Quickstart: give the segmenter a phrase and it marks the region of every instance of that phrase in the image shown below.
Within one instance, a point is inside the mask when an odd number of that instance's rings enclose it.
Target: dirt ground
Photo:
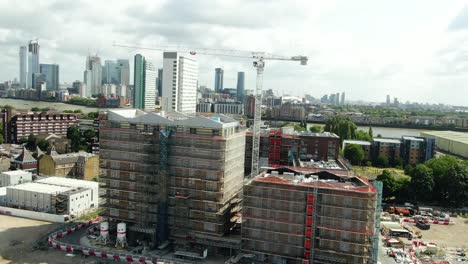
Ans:
[[[45,236],[50,232],[59,227],[59,224],[9,216],[0,215],[0,263],[50,263],[54,264],[85,263],[79,255],[72,258],[66,257],[64,252],[49,248],[45,251],[41,250],[34,250],[33,247],[40,238]],[[16,243],[16,245],[11,245]]]
[[[451,219],[456,223],[453,225],[438,225],[432,224],[429,230],[421,230],[423,240],[429,242],[435,242],[438,246],[443,247],[464,248],[468,251],[468,219],[459,217]],[[414,230],[420,230],[414,226]]]

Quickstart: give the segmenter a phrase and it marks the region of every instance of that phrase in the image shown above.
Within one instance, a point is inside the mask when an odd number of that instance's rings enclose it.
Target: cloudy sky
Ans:
[[[0,62],[0,80],[9,80],[19,76],[18,48],[30,39],[39,38],[41,63],[60,63],[61,82],[82,81],[86,55],[90,52],[99,54],[103,61],[121,58],[132,59],[134,54],[140,53],[154,60],[157,66],[161,66],[162,56],[161,52],[112,47],[113,41],[144,46],[167,45],[260,51],[289,56],[301,54],[309,56],[309,65],[305,67],[293,62],[267,62],[264,79],[264,89],[272,88],[277,94],[302,95],[306,93],[319,97],[326,93],[346,92],[346,97],[351,100],[384,101],[387,93],[402,100],[468,105],[468,1],[448,0],[394,0],[390,1],[368,0],[303,0],[268,1],[264,0],[229,0],[221,1],[199,0],[142,0],[108,1],[84,0],[34,1],[0,0]],[[250,60],[195,55],[200,64],[199,83],[213,88],[215,67],[225,68],[225,87],[235,87],[236,71],[246,71],[246,88],[253,88],[255,84],[255,72]]]

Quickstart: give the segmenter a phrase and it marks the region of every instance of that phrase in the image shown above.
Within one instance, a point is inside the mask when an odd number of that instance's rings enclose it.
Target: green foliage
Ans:
[[[365,166],[370,167],[372,166],[372,162],[370,161],[366,161],[365,164]]]
[[[365,154],[365,153],[361,146],[360,146],[356,144],[347,144],[344,149],[344,157],[352,163],[350,164],[356,165],[360,165],[364,158]]]
[[[379,156],[375,161],[375,166],[383,168],[385,168],[389,166],[389,159],[387,157],[383,156]]]
[[[3,136],[4,135],[0,134],[0,144],[3,144],[4,140]]]
[[[383,183],[383,198],[389,198],[394,196],[398,190],[398,185],[396,180],[394,176],[387,170],[383,170],[382,174],[378,175],[376,179],[376,180],[384,182]]]
[[[6,104],[6,105],[1,106],[0,108],[7,109],[13,109],[15,108],[11,105]]]
[[[71,104],[72,104],[88,106],[97,106],[97,104],[96,99],[85,98],[81,97],[73,97],[67,102]]]
[[[371,126],[370,125],[368,132],[369,135],[372,139],[373,137],[373,130]]]
[[[74,113],[74,111],[72,110],[63,110],[64,113]]]
[[[71,140],[71,149],[73,152],[77,152],[80,148],[80,143],[81,137],[80,132],[77,126],[72,126],[67,128],[67,138]]]
[[[414,199],[417,201],[430,201],[432,191],[434,187],[433,172],[429,167],[423,164],[418,164],[412,172],[411,178],[410,187],[414,194]]]
[[[28,142],[28,138],[23,137],[19,139],[19,144],[24,144]]]
[[[359,140],[370,141],[372,141],[373,140],[372,136],[368,133],[362,130],[359,130],[356,132],[355,139]]]
[[[33,134],[32,133],[28,136],[26,144],[26,148],[30,150],[35,150],[36,147],[37,137]]]
[[[382,136],[383,135],[379,134],[378,133],[377,138],[382,138]]]
[[[323,132],[323,130],[322,126],[318,125],[314,125],[309,128],[310,131],[315,133],[319,133]]]
[[[81,109],[77,109],[72,112],[74,113],[78,113],[83,114],[83,111]]]
[[[340,137],[341,143],[343,140],[350,139],[355,139],[356,137],[356,132],[357,126],[350,119],[339,116],[334,116],[330,118],[329,118],[326,123],[324,129],[324,131],[331,132],[336,134]]]
[[[31,111],[38,112],[46,112],[50,110],[50,109],[49,107],[41,108],[37,107],[33,107],[32,109],[31,107]]]
[[[41,139],[37,141],[36,144],[41,150],[48,150],[49,146],[49,142],[44,139]]]
[[[405,166],[404,169],[404,173],[407,175],[412,175],[414,167],[411,165],[409,164]]]
[[[301,132],[306,131],[306,128],[303,126],[299,124],[295,124],[294,126],[294,130],[297,131]]]
[[[84,119],[93,120],[97,118],[99,114],[99,112],[95,111],[97,112],[90,112],[86,115],[82,117]]]

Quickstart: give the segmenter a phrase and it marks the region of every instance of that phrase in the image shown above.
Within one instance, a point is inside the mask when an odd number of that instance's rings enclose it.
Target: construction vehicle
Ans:
[[[285,56],[275,55],[263,52],[232,50],[197,48],[192,48],[176,46],[163,46],[143,47],[135,45],[119,44],[114,42],[114,46],[119,47],[139,49],[162,51],[169,51],[187,54],[194,56],[198,54],[229,57],[240,58],[253,59],[253,65],[257,71],[255,97],[255,102],[253,123],[252,156],[251,178],[259,174],[259,159],[260,137],[261,115],[263,80],[263,74],[265,65],[265,61],[269,60],[292,61],[299,61],[301,65],[307,65],[308,57],[300,55],[296,56]]]
[[[429,230],[430,228],[430,224],[426,223],[422,220],[418,220],[420,221],[417,221],[416,225],[419,229],[424,230]]]
[[[410,208],[405,207],[401,207],[392,206],[388,207],[388,212],[392,214],[396,214],[406,216],[410,216],[414,215],[414,210]]]

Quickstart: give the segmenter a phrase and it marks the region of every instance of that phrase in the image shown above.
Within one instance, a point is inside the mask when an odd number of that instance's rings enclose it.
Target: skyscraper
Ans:
[[[391,100],[390,95],[387,95],[386,100],[386,104],[389,105],[391,104]]]
[[[101,59],[97,55],[93,56],[89,55],[87,57],[86,66],[84,74],[84,81],[87,87],[87,96],[89,97],[98,93],[100,90],[102,83],[102,70]]]
[[[102,74],[102,84],[120,84],[120,76],[119,78],[120,73],[120,69],[115,61],[106,60],[104,63]]]
[[[345,103],[345,92],[342,92],[341,97],[341,104],[344,105]]]
[[[55,64],[40,64],[40,74],[44,74],[46,83],[47,83],[47,91],[55,91],[59,90],[59,65]]]
[[[335,105],[339,105],[340,101],[340,93],[336,93],[335,101],[336,100],[334,103]]]
[[[156,69],[153,63],[145,59],[145,57],[140,54],[136,54],[134,60],[134,79],[133,102],[133,107],[139,109],[154,111],[156,106]]]
[[[34,87],[33,78],[34,73],[40,73],[39,60],[39,50],[40,46],[37,41],[38,40],[31,40],[28,45],[28,88],[32,88]]]
[[[162,109],[166,111],[176,111],[188,114],[195,113],[196,111],[196,100],[198,71],[198,64],[195,60],[181,56],[176,52],[164,52],[163,57],[162,104],[163,108]]]
[[[129,83],[130,77],[130,71],[129,60],[123,59],[119,59],[118,61],[117,59],[117,64],[119,72],[119,84],[127,86],[129,86],[130,82]]]
[[[215,71],[215,92],[220,93],[222,92],[223,88],[223,80],[224,70],[221,68],[216,68]]]
[[[19,73],[20,79],[20,88],[27,88],[28,82],[28,66],[27,64],[28,60],[27,47],[25,46],[21,46],[20,49],[19,53],[20,65],[19,71],[21,72]]]
[[[158,69],[158,75],[156,83],[158,95],[160,97],[162,96],[162,92],[163,76],[163,69]]]
[[[243,102],[245,89],[245,73],[243,72],[238,72],[237,81],[237,100]]]

